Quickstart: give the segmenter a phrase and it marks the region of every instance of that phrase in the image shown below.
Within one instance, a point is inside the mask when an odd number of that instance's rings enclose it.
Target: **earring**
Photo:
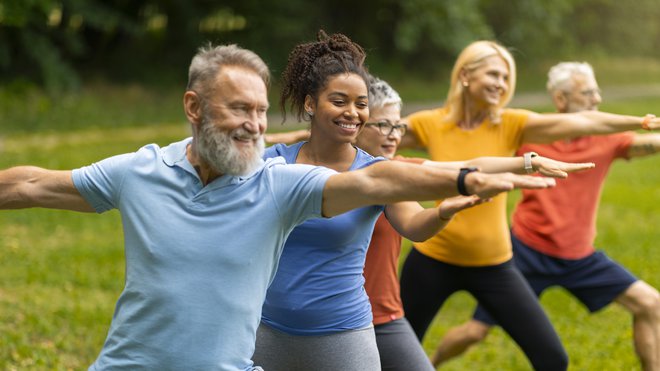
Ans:
[[[462,84],[463,87],[468,87],[469,85],[468,81],[463,81]]]
[[[311,111],[306,111],[306,112],[310,117],[313,116],[314,112],[313,114],[313,111],[309,110]]]

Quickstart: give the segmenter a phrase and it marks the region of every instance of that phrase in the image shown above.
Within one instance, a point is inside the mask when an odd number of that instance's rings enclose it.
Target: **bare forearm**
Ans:
[[[40,168],[22,166],[0,171],[0,209],[17,209],[31,207],[28,195],[26,191],[38,175]]]
[[[620,115],[596,111],[583,111],[574,113],[536,114],[529,117],[528,124],[523,135],[523,142],[532,143],[547,143],[562,139],[565,139],[588,135],[600,135],[616,133],[625,131],[641,129],[645,117]],[[655,129],[657,125],[657,120],[655,118],[647,122],[649,129]]]
[[[429,208],[413,216],[407,223],[405,233],[402,233],[403,236],[414,242],[422,242],[430,238],[446,226],[450,219],[440,219],[438,208]]]
[[[639,157],[651,155],[655,154],[660,152],[660,134],[636,134],[630,147],[628,151],[628,157]]]
[[[503,192],[507,192],[516,188],[539,189],[555,186],[555,180],[546,178],[526,176],[509,173],[487,174],[476,172],[465,173],[459,178],[459,171],[440,169],[429,166],[409,164],[397,161],[384,161],[357,171],[352,171],[331,176],[326,183],[323,194],[323,215],[332,216],[360,206],[376,204],[389,204],[402,201],[416,201],[440,199],[450,197],[458,194],[458,183],[465,194],[476,195],[483,199],[486,199]]]
[[[36,207],[54,208],[90,212],[94,211],[79,193],[72,183],[70,171],[53,171],[31,166],[20,166],[0,171],[0,209],[18,209]]]
[[[434,208],[424,209],[418,202],[402,202],[399,203],[387,205],[385,212],[388,220],[400,235],[414,242],[421,242],[426,240],[434,235],[445,226],[450,219],[452,214],[448,216],[440,217],[440,213],[438,208]]]
[[[521,174],[524,173],[524,166],[522,157],[479,157],[474,159],[463,161],[441,162],[428,160],[423,163],[423,165],[436,167],[441,169],[454,170],[458,170],[464,167],[477,167],[481,171],[485,173],[493,173],[512,172]]]
[[[419,201],[439,199],[453,196],[457,194],[456,180],[458,175],[458,169],[443,169],[393,161],[384,161],[364,169],[368,177],[373,184],[371,189],[375,191],[373,196],[378,198],[381,203],[386,204],[403,201]]]
[[[297,131],[274,133],[268,133],[264,136],[267,143],[276,144],[274,143],[292,144],[303,140],[307,140],[310,134],[309,130],[295,130]]]
[[[482,172],[489,173],[494,173],[511,172],[521,174],[525,173],[523,161],[523,157],[480,157],[465,162],[465,166],[470,167],[478,167]]]
[[[326,216],[336,215],[357,207],[378,204],[390,204],[403,201],[419,201],[439,199],[452,196],[457,194],[456,182],[458,171],[441,169],[395,161],[383,161],[363,169],[334,175],[328,181],[324,190],[324,196],[323,211]]]
[[[587,119],[587,124],[580,127],[583,131],[582,135],[594,135],[609,134],[632,130],[641,129],[642,122],[644,118],[636,116],[621,115],[597,111],[584,111],[579,113]]]
[[[458,162],[442,162],[426,161],[422,164],[429,166],[433,166],[444,169],[459,169],[465,167],[477,167],[482,172],[491,174],[509,172],[517,174],[523,174],[527,173],[522,155],[517,157],[481,157],[466,161]],[[570,172],[588,169],[594,166],[590,163],[567,163],[550,159],[538,155],[531,160],[532,171],[540,171],[543,175],[555,177],[565,177],[565,172]],[[556,169],[560,172],[555,173]]]

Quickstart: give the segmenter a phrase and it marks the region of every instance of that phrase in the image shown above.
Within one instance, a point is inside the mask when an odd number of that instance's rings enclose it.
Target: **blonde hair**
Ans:
[[[504,95],[497,106],[491,108],[490,116],[491,122],[495,123],[499,122],[501,109],[505,107],[511,100],[515,91],[516,79],[516,69],[515,62],[512,55],[505,47],[494,41],[475,41],[462,50],[455,63],[451,75],[450,86],[445,104],[448,111],[446,121],[451,122],[458,122],[465,117],[465,108],[466,104],[465,89],[461,82],[460,77],[461,72],[465,70],[469,72],[477,69],[483,65],[488,57],[495,56],[501,57],[507,64],[509,69],[508,88]]]

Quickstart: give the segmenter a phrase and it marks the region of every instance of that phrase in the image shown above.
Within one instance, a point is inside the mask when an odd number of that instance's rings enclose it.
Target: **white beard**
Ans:
[[[238,128],[230,132],[219,129],[208,120],[203,119],[200,126],[200,134],[197,140],[197,154],[215,170],[223,174],[238,176],[249,174],[260,165],[264,151],[265,145],[263,137],[260,135],[249,134],[244,128]],[[234,135],[245,138],[257,138],[255,147],[248,149],[240,150],[234,145],[232,137]]]

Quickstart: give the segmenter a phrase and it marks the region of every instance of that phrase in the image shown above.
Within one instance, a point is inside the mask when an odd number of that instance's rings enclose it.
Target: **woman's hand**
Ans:
[[[569,163],[555,160],[541,156],[536,156],[531,159],[533,170],[545,176],[557,178],[566,178],[570,172],[580,171],[595,168],[595,163]]]
[[[462,210],[490,201],[490,199],[482,199],[474,194],[470,196],[457,196],[445,199],[441,203],[437,208],[438,210],[438,216],[440,220],[444,221],[448,221],[452,218],[454,214]]]

